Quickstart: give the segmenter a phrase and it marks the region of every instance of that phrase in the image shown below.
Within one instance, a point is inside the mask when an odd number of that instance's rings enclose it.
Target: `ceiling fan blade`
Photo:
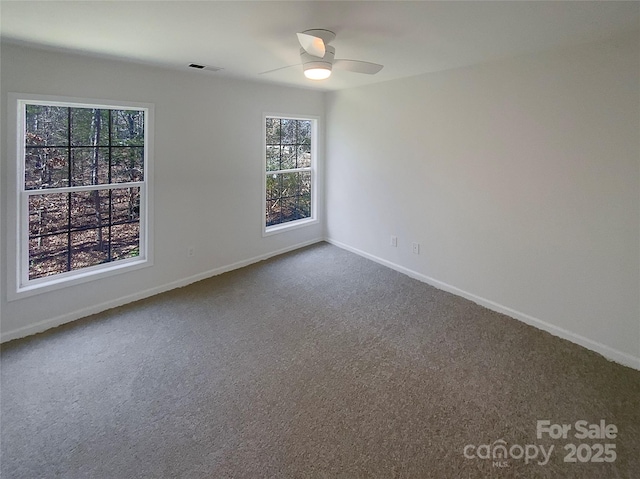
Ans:
[[[333,66],[335,68],[359,73],[370,74],[375,74],[379,72],[384,66],[379,64],[369,62],[353,60],[342,59],[338,59],[334,61]]]
[[[300,66],[300,64],[293,64],[295,65],[290,65],[262,72],[259,73],[260,75],[272,73],[278,71],[289,68],[294,67]]]
[[[298,40],[302,48],[309,54],[320,58],[324,57],[325,53],[325,46],[324,42],[321,38],[304,33],[297,33]]]

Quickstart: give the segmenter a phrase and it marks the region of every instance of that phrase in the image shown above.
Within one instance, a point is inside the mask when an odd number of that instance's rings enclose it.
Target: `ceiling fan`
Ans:
[[[328,44],[335,39],[335,33],[325,29],[311,29],[296,34],[301,47],[300,52],[301,61],[305,77],[314,80],[322,80],[328,78],[331,74],[333,67],[340,69],[358,73],[371,74],[377,74],[383,67],[383,65],[357,60],[335,59],[335,48]],[[292,67],[298,65],[290,65],[285,67],[281,67],[276,69],[263,72],[260,74],[265,74]]]

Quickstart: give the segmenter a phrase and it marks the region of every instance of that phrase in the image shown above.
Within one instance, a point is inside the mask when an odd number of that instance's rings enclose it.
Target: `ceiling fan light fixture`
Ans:
[[[335,49],[331,46],[327,45],[324,57],[322,59],[309,54],[303,49],[300,50],[301,60],[305,77],[312,80],[322,80],[327,79],[331,75],[335,51]]]
[[[325,66],[317,67],[319,66],[313,67],[308,67],[305,65],[304,73],[305,77],[311,80],[323,80],[329,78],[332,72],[330,67]]]

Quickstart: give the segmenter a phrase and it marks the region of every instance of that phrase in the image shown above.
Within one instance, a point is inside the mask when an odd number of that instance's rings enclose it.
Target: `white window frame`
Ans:
[[[313,115],[309,115],[274,113],[264,113],[262,124],[262,202],[262,212],[261,216],[262,226],[262,236],[264,237],[319,223],[318,214],[318,145],[320,117]],[[306,120],[311,121],[311,167],[299,168],[288,170],[279,170],[278,173],[305,171],[311,171],[311,215],[310,217],[270,226],[266,226],[266,207],[267,203],[266,180],[267,176],[275,172],[266,170],[267,161],[266,154],[267,150],[266,139],[266,128],[267,118],[273,118],[297,120]]]
[[[7,249],[8,283],[7,299],[10,301],[146,267],[153,266],[153,151],[154,105],[149,103],[127,102],[69,97],[15,93],[9,93],[8,111],[9,169],[9,194],[8,211],[9,242]],[[143,182],[121,183],[122,187],[140,187],[140,247],[138,256],[35,279],[29,280],[28,213],[28,198],[32,195],[45,193],[49,190],[24,190],[25,169],[25,104],[37,104],[68,107],[137,110],[143,111],[145,115],[144,134],[144,163]],[[107,189],[114,185],[97,185],[86,187],[56,188],[55,193],[100,189]]]

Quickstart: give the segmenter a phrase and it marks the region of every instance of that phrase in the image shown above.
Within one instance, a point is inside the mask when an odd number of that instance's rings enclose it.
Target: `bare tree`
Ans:
[[[94,108],[91,126],[92,136],[93,158],[91,174],[93,186],[99,184],[99,150],[101,131],[101,110]],[[103,251],[104,247],[103,243],[102,224],[102,220],[100,200],[100,190],[94,190],[92,194],[93,196],[94,205],[97,228],[98,242],[98,250]]]

